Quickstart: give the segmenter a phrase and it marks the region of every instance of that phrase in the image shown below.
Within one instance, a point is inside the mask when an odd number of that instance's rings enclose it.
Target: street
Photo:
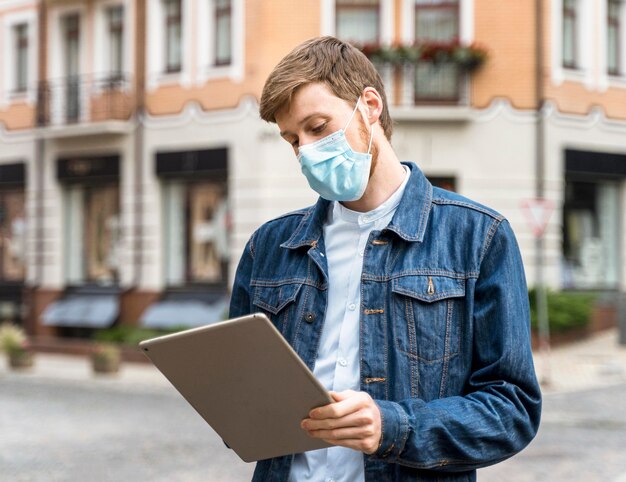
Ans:
[[[236,481],[249,480],[254,465],[245,463],[232,453],[178,393],[168,387],[143,387],[131,389],[103,384],[98,380],[87,383],[33,379],[29,375],[11,375],[0,377],[0,481],[8,481],[189,481]]]
[[[118,384],[95,378],[86,381],[42,378],[0,371],[0,481],[119,481],[124,480],[143,481],[166,480],[189,481],[245,481],[250,479],[254,464],[245,464],[223,445],[219,438],[168,384]],[[569,393],[554,393],[546,395],[542,427],[536,440],[521,454],[499,465],[479,471],[479,482],[577,481],[626,482],[626,413],[623,402],[626,398],[626,383],[617,385]]]

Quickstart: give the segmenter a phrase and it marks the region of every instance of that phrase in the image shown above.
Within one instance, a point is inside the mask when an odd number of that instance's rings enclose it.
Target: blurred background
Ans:
[[[35,366],[65,367],[46,353],[86,355],[121,347],[122,360],[142,360],[132,346],[147,336],[224,319],[228,310],[229,289],[242,249],[254,229],[269,218],[316,202],[289,145],[280,139],[277,128],[258,118],[258,101],[265,78],[280,59],[301,41],[319,35],[335,35],[358,46],[375,64],[383,79],[394,124],[392,143],[401,160],[416,162],[433,184],[450,189],[496,209],[510,220],[520,244],[533,306],[533,342],[538,351],[538,369],[545,387],[590,388],[608,376],[612,385],[625,382],[626,306],[626,0],[0,0],[0,319],[15,325],[4,336],[40,359]],[[576,349],[550,355],[549,344]],[[625,437],[626,420],[611,419]],[[530,480],[567,480],[547,476]],[[4,383],[28,383],[29,377]]]

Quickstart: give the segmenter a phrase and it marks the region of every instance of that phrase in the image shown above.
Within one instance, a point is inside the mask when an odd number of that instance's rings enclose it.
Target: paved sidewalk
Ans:
[[[540,379],[550,381],[542,387],[545,393],[568,392],[604,386],[609,386],[626,382],[626,346],[619,346],[617,329],[612,329],[595,335],[590,338],[552,349],[547,358],[543,353],[535,352],[535,360],[537,373]],[[79,382],[91,382],[114,387],[129,389],[134,388],[171,389],[170,384],[156,368],[149,363],[123,363],[119,374],[94,376],[88,358],[80,356],[37,353],[34,368],[26,371],[21,375],[37,378],[68,380]],[[0,376],[8,371],[6,357],[0,356]]]
[[[33,368],[8,373],[32,378],[63,381],[79,383],[95,383],[102,386],[129,390],[142,388],[147,389],[170,390],[171,386],[162,374],[150,363],[122,362],[119,373],[109,374],[94,374],[89,357],[76,355],[71,355],[36,353],[34,366]],[[10,370],[5,356],[0,356],[0,378]]]
[[[538,351],[535,354],[536,371],[546,393],[569,392],[613,385],[626,382],[626,347],[618,344],[618,329],[614,328],[594,335],[587,339],[554,348],[547,355]]]

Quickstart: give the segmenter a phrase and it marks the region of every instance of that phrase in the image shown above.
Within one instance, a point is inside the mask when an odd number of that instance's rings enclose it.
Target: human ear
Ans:
[[[379,119],[382,112],[383,107],[383,103],[382,98],[376,89],[372,87],[366,87],[363,91],[362,96],[364,103],[364,105],[367,110],[367,117],[370,124],[376,123]]]

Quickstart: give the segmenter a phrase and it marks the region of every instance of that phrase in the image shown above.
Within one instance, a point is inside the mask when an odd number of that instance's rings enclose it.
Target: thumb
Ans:
[[[347,399],[355,393],[354,391],[350,390],[347,390],[339,392],[331,391],[329,392],[332,398],[333,398],[335,402],[339,402]]]

